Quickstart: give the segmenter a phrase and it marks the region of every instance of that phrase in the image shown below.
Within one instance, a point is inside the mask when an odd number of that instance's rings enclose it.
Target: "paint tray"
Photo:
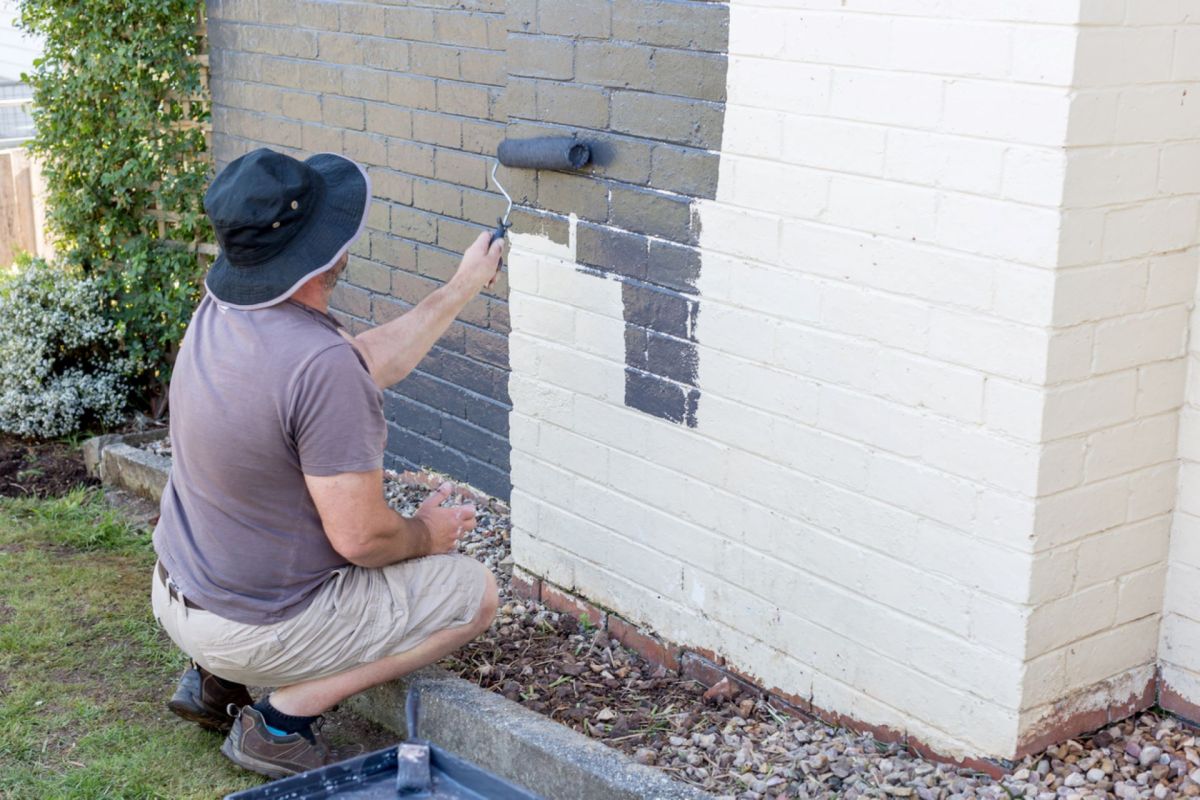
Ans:
[[[404,800],[540,800],[537,796],[498,777],[434,745],[429,745],[429,768],[432,788],[423,792],[401,791],[397,788],[398,771],[403,774],[400,764],[400,749],[404,745],[398,745],[226,796],[225,800]]]

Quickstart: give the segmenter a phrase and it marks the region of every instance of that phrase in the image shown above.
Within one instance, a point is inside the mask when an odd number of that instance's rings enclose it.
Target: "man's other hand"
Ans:
[[[504,238],[490,242],[491,232],[485,231],[479,235],[475,241],[465,252],[453,280],[458,282],[473,295],[493,283],[498,273],[504,242]]]
[[[445,482],[420,505],[414,517],[421,521],[429,532],[430,554],[440,554],[450,552],[456,548],[459,537],[465,532],[473,530],[476,526],[475,506],[471,504],[448,507],[440,506],[450,496],[453,486]]]

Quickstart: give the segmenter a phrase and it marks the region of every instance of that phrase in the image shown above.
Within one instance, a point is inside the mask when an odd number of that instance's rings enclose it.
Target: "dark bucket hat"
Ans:
[[[270,306],[289,298],[305,281],[332,268],[364,228],[371,188],[365,171],[355,162],[333,153],[321,153],[303,161],[263,148],[236,159],[217,176],[206,193],[204,205],[214,227],[221,251],[204,281],[209,292],[222,304],[248,310]]]

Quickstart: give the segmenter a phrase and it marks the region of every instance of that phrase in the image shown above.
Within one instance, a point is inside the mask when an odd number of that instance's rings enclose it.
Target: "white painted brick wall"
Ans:
[[[518,235],[512,250],[514,555],[522,566],[683,644],[712,650],[768,687],[810,699],[819,708],[900,729],[949,754],[1008,756],[1069,713],[1126,701],[1154,674],[1175,482],[1197,493],[1175,523],[1170,586],[1200,577],[1200,464],[1176,474],[1177,415],[1184,392],[1187,316],[1195,285],[1198,148],[1194,142],[1200,61],[1189,51],[1196,14],[1158,17],[1131,0],[929,2],[925,0],[733,0],[724,141],[717,198],[701,204],[703,260],[699,325],[699,425],[690,430],[623,407],[624,342],[619,284],[575,269],[573,249]],[[1177,612],[1162,626],[1181,686],[1200,687],[1200,612]]]

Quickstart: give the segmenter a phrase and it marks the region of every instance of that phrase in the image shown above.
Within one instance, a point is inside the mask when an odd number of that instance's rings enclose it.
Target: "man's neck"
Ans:
[[[314,285],[314,281],[310,281],[295,292],[290,299],[324,314],[328,314],[328,306],[331,292],[318,285]]]

